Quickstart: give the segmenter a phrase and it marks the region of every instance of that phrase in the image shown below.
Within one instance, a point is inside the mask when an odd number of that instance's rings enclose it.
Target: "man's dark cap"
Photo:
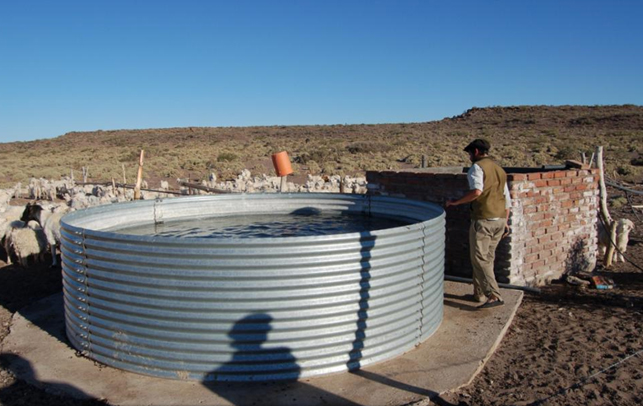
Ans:
[[[490,143],[486,140],[482,139],[476,139],[473,141],[464,148],[465,153],[466,152],[472,152],[476,149],[477,149],[482,152],[488,152],[491,147]]]

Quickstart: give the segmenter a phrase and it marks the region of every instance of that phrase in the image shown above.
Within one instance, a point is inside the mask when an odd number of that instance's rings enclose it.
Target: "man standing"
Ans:
[[[462,204],[471,203],[471,224],[469,232],[470,255],[473,271],[474,299],[479,302],[485,302],[479,309],[500,306],[504,305],[494,273],[495,250],[501,238],[510,231],[507,223],[511,205],[511,201],[506,181],[506,172],[488,156],[490,146],[489,142],[483,139],[476,139],[464,148],[469,155],[472,164],[467,175],[470,190],[460,199],[447,201],[446,208]]]

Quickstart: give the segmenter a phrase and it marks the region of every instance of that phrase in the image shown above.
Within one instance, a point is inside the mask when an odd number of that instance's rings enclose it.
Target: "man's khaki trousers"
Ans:
[[[473,269],[473,276],[474,296],[478,298],[488,298],[493,295],[499,299],[501,299],[500,291],[494,275],[494,266],[495,252],[498,244],[504,232],[506,220],[503,218],[496,220],[472,220],[469,232],[470,256]]]

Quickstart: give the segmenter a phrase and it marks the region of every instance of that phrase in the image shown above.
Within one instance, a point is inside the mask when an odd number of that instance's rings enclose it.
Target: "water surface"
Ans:
[[[304,212],[292,214],[258,215],[243,215],[202,218],[156,224],[140,225],[108,230],[125,234],[178,237],[185,238],[267,238],[330,235],[344,233],[366,232],[397,227],[409,224],[408,222],[393,218],[375,217],[363,214],[350,214],[326,211],[322,213]]]

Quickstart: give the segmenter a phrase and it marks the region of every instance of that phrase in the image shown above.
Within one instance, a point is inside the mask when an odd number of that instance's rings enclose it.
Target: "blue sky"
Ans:
[[[424,122],[457,115],[474,106],[643,104],[643,1],[539,0],[416,1],[290,0],[239,1],[153,0],[14,1],[4,0],[0,2],[0,142],[20,141],[55,137],[71,131],[200,126],[232,126]]]

